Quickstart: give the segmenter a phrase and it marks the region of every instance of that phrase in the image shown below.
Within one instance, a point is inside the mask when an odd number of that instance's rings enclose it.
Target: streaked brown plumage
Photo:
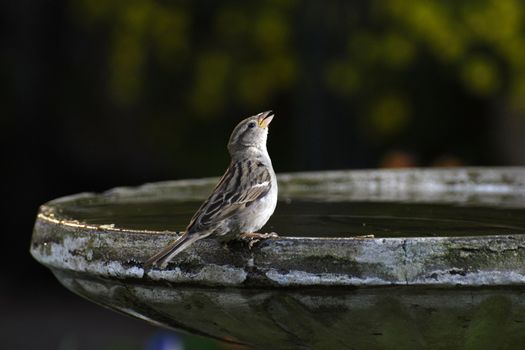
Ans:
[[[252,233],[260,229],[267,221],[274,212],[277,201],[277,182],[270,158],[267,151],[266,144],[269,124],[274,117],[270,110],[245,119],[238,124],[232,133],[228,144],[228,148],[231,158],[231,163],[211,194],[194,215],[182,236],[146,261],[145,267],[157,266],[164,269],[170,260],[197,240],[210,236],[222,237],[227,240],[236,238],[245,233]]]

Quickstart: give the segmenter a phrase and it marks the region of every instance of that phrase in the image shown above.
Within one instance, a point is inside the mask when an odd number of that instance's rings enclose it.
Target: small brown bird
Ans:
[[[228,148],[231,158],[231,163],[211,194],[194,215],[182,236],[164,248],[145,262],[145,268],[157,266],[164,270],[170,260],[193,243],[198,240],[211,236],[227,240],[243,237],[256,240],[278,236],[274,234],[261,234],[255,232],[263,227],[274,212],[277,202],[278,191],[276,178],[266,146],[268,127],[274,116],[270,110],[245,119],[238,124],[233,131],[229,140]]]

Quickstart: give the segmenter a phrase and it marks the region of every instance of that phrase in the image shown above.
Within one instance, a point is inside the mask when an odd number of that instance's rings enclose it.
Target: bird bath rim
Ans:
[[[104,198],[107,203],[99,209],[110,216],[116,202],[140,198],[139,205],[158,197],[204,198],[217,179],[203,179],[149,184],[134,188],[120,188],[101,194],[84,194],[60,198],[43,205],[36,220],[30,252],[40,262],[49,268],[66,288],[98,304],[146,321],[156,326],[172,328],[260,349],[325,349],[356,348],[376,349],[473,348],[497,348],[522,349],[525,342],[525,234],[442,237],[397,237],[369,239],[326,237],[283,237],[262,242],[251,251],[242,246],[232,246],[228,252],[212,238],[200,241],[179,256],[164,271],[154,270],[145,275],[141,264],[159,248],[174,238],[172,233],[159,230],[124,229],[103,220],[87,223],[78,219],[81,211],[65,215],[68,204]],[[475,205],[475,209],[490,217],[493,207],[498,214],[509,212],[516,215],[512,224],[522,224],[521,215],[525,206],[525,168],[462,168],[458,169],[424,169],[323,172],[279,175],[282,204],[275,214],[279,218],[289,199],[313,197],[333,210],[335,201],[355,200],[382,203],[379,209],[388,208],[391,202],[414,203],[418,208],[432,203],[457,204],[456,211],[463,215],[464,206]],[[330,202],[315,193],[312,189],[331,194]],[[149,212],[135,219],[134,224],[148,218]],[[180,216],[187,220],[191,213],[187,212]]]
[[[278,232],[282,237],[261,242],[252,251],[243,246],[233,246],[229,250],[213,239],[202,240],[177,258],[164,270],[153,269],[145,272],[141,264],[158,249],[175,238],[171,231],[123,228],[110,224],[91,224],[63,215],[63,209],[72,203],[95,201],[103,197],[109,205],[119,201],[144,201],[162,198],[204,198],[217,179],[182,180],[149,184],[134,188],[120,187],[101,194],[81,194],[59,198],[41,206],[35,225],[30,253],[40,262],[54,271],[61,271],[119,280],[139,280],[150,283],[214,286],[280,288],[284,287],[428,285],[439,286],[480,286],[525,285],[525,234],[479,235],[455,237],[383,237],[364,239],[356,237],[288,237],[285,232]],[[475,202],[476,206],[499,206],[503,208],[525,209],[525,168],[455,168],[451,169],[419,169],[340,171],[287,174],[278,175],[281,200],[311,199],[326,200],[322,195],[330,194],[330,201],[366,200],[380,202],[399,201],[417,203],[453,203],[466,204]]]

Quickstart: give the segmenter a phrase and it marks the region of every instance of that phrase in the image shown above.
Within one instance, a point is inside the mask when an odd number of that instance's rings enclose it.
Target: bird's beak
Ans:
[[[261,112],[258,118],[258,123],[261,128],[267,128],[274,116],[273,112],[271,110],[262,113]]]

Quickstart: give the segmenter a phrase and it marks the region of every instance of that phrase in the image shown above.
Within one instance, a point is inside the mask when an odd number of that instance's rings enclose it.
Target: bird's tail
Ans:
[[[167,264],[178,254],[192,244],[192,243],[201,238],[198,234],[190,234],[184,233],[180,238],[169,244],[164,248],[160,251],[148,259],[144,264],[144,269],[149,269],[152,267],[157,266],[162,269],[166,268]]]

